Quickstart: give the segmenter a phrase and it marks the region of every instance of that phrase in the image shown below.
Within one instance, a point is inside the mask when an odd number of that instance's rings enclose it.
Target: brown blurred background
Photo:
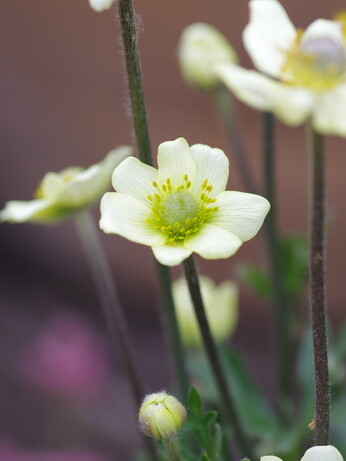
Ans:
[[[100,160],[108,150],[119,145],[132,143],[131,122],[128,114],[123,67],[118,44],[119,27],[113,10],[98,14],[91,10],[86,0],[0,0],[0,86],[1,162],[0,206],[10,199],[29,200],[40,179],[49,170],[59,170],[70,165],[86,166]],[[224,149],[231,158],[230,190],[244,190],[224,132],[208,96],[189,89],[180,77],[176,53],[178,39],[183,28],[192,22],[205,21],[219,28],[230,40],[238,52],[243,66],[252,66],[241,43],[241,32],[248,19],[247,2],[243,0],[184,0],[148,0],[135,2],[140,18],[140,46],[147,108],[153,151],[161,142],[184,136],[190,144],[200,142]],[[51,310],[63,308],[81,312],[103,332],[103,322],[99,315],[97,301],[83,253],[71,221],[55,227],[28,225],[1,225],[1,283],[0,362],[11,368],[20,350],[39,323]],[[138,347],[147,392],[170,386],[170,367],[166,357],[158,316],[155,275],[150,249],[133,244],[115,236],[99,234],[107,252]],[[344,173],[346,165],[345,141],[340,138],[329,138],[327,143],[328,213],[331,222],[328,238],[327,272],[329,308],[334,325],[345,318],[344,288],[345,232],[346,226]],[[292,129],[278,124],[277,177],[280,228],[285,232],[307,230],[307,165],[305,128]],[[240,324],[234,341],[241,347],[259,383],[269,389],[273,386],[272,355],[272,336],[268,308],[242,285],[240,304]],[[114,441],[119,460],[127,457],[129,444],[139,444],[128,390],[121,366],[117,361],[114,371],[115,390],[106,418],[114,418]],[[21,417],[13,416],[12,400],[20,401],[5,372],[0,400],[5,409],[0,420],[1,435],[17,439],[23,444],[39,448],[39,437],[26,428]],[[200,260],[200,269],[219,281],[235,275],[235,267],[241,260],[267,264],[261,236],[246,244],[231,260],[213,262]],[[345,6],[343,0],[282,1],[297,26],[305,28],[316,17],[328,17]],[[241,130],[257,180],[261,182],[260,134],[260,117],[258,113],[238,104]],[[23,412],[43,412],[28,406],[26,401]],[[96,206],[95,219],[100,215]]]

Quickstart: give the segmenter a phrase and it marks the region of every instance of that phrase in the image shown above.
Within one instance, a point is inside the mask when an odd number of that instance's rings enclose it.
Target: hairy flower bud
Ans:
[[[166,392],[162,391],[163,392],[154,393],[146,396],[144,399],[139,412],[139,425],[142,431],[147,435],[154,438],[164,438],[162,439],[173,437],[182,426],[185,421],[187,413],[185,407],[174,397],[167,394]]]
[[[184,78],[192,85],[207,91],[212,90],[221,82],[213,70],[215,64],[225,64],[234,63],[238,60],[235,52],[228,41],[217,29],[210,25],[205,23],[196,23],[185,28],[181,36],[179,47],[179,58],[181,70]]]

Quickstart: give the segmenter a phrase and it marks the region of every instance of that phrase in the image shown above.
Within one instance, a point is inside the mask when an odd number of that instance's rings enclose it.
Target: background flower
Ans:
[[[264,75],[230,64],[221,64],[217,66],[216,72],[225,85],[240,99],[254,108],[274,112],[283,122],[296,126],[311,117],[314,128],[319,132],[346,136],[346,120],[344,116],[346,109],[346,52],[341,23],[319,19],[315,21],[303,32],[296,30],[279,2],[275,0],[250,0],[250,21],[243,33],[244,44],[255,65]]]
[[[114,4],[115,0],[89,0],[90,7],[95,10],[95,11],[100,12],[107,9],[112,8],[110,7]]]
[[[200,282],[201,290],[207,317],[214,339],[221,342],[226,340],[233,332],[236,325],[238,314],[238,290],[236,284],[230,281],[226,281],[216,286],[212,279],[206,276],[200,276]],[[201,346],[202,342],[201,336],[188,288],[184,278],[179,278],[174,281],[172,286],[178,323],[182,339],[185,345],[194,347]]]
[[[64,170],[59,173],[51,172],[47,173],[42,180],[36,192],[36,199],[31,201],[10,201],[6,203],[5,207],[0,213],[0,221],[16,222],[21,223],[21,222],[30,221],[48,224],[56,222],[66,218],[72,213],[88,206],[101,197],[101,196],[109,186],[112,172],[117,165],[126,157],[132,153],[132,148],[128,146],[122,146],[109,152],[106,156],[100,163],[93,165],[86,169],[78,167],[71,167]]]
[[[228,159],[222,150],[199,144],[190,147],[183,137],[176,140],[162,143],[158,150],[158,170],[143,163],[133,157],[126,159],[114,171],[112,180],[116,193],[106,193],[101,202],[101,213],[100,228],[107,233],[115,233],[135,242],[151,246],[155,256],[162,264],[173,266],[179,264],[194,252],[208,259],[226,258],[234,254],[243,243],[256,235],[261,226],[270,206],[266,199],[257,195],[238,192],[224,191],[228,180]]]

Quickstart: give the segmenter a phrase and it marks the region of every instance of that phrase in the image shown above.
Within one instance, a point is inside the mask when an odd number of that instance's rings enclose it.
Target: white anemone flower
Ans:
[[[257,195],[239,192],[225,191],[229,173],[229,161],[222,150],[199,144],[190,147],[184,137],[176,140],[162,143],[158,149],[158,169],[149,166],[132,157],[125,159],[114,171],[112,179],[114,189],[118,192],[106,193],[101,202],[101,214],[100,227],[104,232],[118,234],[132,241],[152,247],[155,257],[160,263],[170,266],[178,265],[194,252],[207,259],[227,258],[235,253],[243,243],[257,234],[270,207],[269,202],[264,198]]]
[[[216,71],[220,79],[240,100],[257,109],[273,112],[279,119],[290,125],[298,125],[310,118],[315,130],[322,134],[334,134],[346,136],[346,51],[341,22],[321,19],[316,20],[304,31],[295,29],[284,9],[277,0],[250,0],[250,20],[243,33],[244,44],[255,66],[262,74],[231,64],[221,64],[217,66]]]
[[[309,448],[301,459],[301,461],[343,461],[343,458],[341,454],[335,447],[330,445],[324,446],[316,446]],[[271,456],[262,456],[260,461],[282,461],[280,457],[269,455]]]
[[[5,221],[19,223],[30,221],[45,224],[51,224],[62,220],[68,217],[73,213],[82,209],[90,205],[101,197],[110,185],[112,172],[117,165],[126,157],[133,153],[132,147],[127,146],[122,146],[109,152],[102,161],[85,169],[78,167],[70,167],[60,172],[48,172],[43,178],[36,191],[36,199],[29,201],[10,201],[5,204],[5,208],[0,211],[0,222]]]
[[[115,0],[89,0],[90,7],[94,10],[98,12],[101,12],[112,7],[112,6],[115,2]]]
[[[205,307],[207,319],[214,339],[220,343],[228,339],[234,331],[237,322],[238,314],[238,289],[236,284],[231,281],[225,281],[217,286],[213,280],[206,276],[200,275],[200,282],[201,291]],[[202,347],[202,338],[185,278],[182,277],[175,280],[172,285],[172,289],[177,316],[178,323],[183,343],[189,347]]]

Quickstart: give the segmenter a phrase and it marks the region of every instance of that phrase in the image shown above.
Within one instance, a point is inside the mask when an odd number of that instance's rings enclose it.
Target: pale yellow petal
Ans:
[[[192,254],[192,251],[181,246],[167,245],[162,246],[153,246],[152,249],[155,257],[161,264],[169,266],[174,266],[178,265]]]
[[[247,241],[255,236],[261,227],[266,216],[270,208],[270,204],[265,198],[258,195],[240,192],[230,191],[225,191],[218,195],[216,204],[219,208],[219,211],[215,213],[212,223],[226,229],[239,238],[243,242]]]
[[[64,219],[70,214],[71,210],[60,208],[50,200],[42,199],[36,199],[38,200],[26,201],[10,201],[5,204],[5,208],[0,211],[0,222],[22,223],[27,221],[31,222],[35,222],[43,224],[51,224]]]
[[[280,76],[280,71],[286,59],[285,52],[290,48],[294,41],[296,36],[296,31],[286,12],[279,2],[275,0],[252,0],[250,3],[250,20],[243,33],[244,44],[256,68],[266,74],[276,77]]]
[[[322,134],[330,134],[339,135],[345,137],[346,135],[346,85],[341,85],[333,89],[320,95],[316,102],[312,118],[312,123],[315,130]]]
[[[329,445],[323,446],[315,446],[308,449],[305,453],[301,460],[302,461],[343,461],[343,458],[340,452],[333,446]]]
[[[162,245],[165,241],[165,236],[145,221],[150,217],[150,209],[137,200],[125,194],[108,192],[103,196],[101,203],[101,211],[100,228],[106,233],[114,233],[134,242],[150,246],[155,245]]]

